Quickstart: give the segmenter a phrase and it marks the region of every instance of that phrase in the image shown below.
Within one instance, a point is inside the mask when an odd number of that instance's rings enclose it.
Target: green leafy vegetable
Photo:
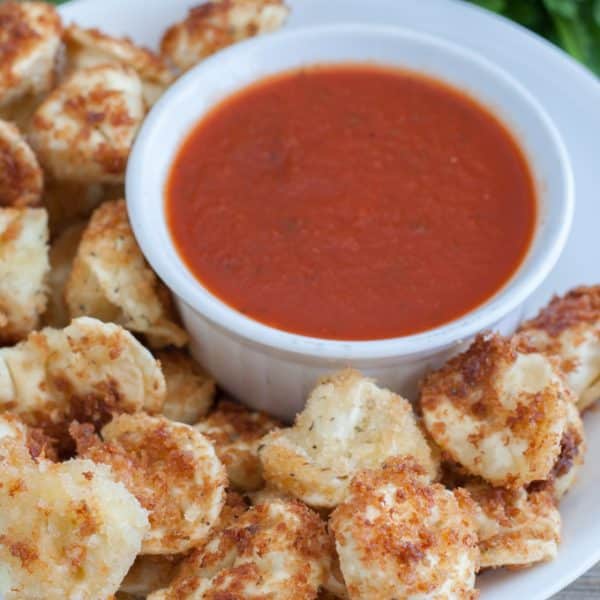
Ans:
[[[467,0],[474,4],[503,15],[529,28],[557,44],[579,61],[587,66],[598,75],[600,75],[600,0]]]

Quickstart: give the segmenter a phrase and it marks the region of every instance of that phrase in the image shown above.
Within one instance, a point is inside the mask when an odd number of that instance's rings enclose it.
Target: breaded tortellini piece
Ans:
[[[32,145],[42,165],[55,179],[91,183],[121,183],[124,179],[126,165],[133,142],[146,111],[141,80],[134,69],[118,63],[111,63],[77,70],[61,83],[37,108],[32,118],[30,137]]]
[[[263,468],[263,475],[268,484],[294,496],[311,506],[319,508],[333,508],[344,500],[353,475],[366,468],[377,468],[390,456],[413,456],[425,469],[431,479],[436,478],[438,466],[431,449],[416,421],[411,405],[404,399],[388,390],[380,388],[370,379],[353,370],[348,369],[322,379],[310,395],[305,408],[296,418],[295,426],[270,433],[263,439],[259,452]]]
[[[46,307],[47,299],[47,289],[46,280],[50,269],[48,241],[49,234],[47,212],[40,208],[5,208],[0,208],[0,344],[11,344],[23,338],[38,326],[40,318]]]
[[[568,405],[573,402],[573,397],[550,360],[541,354],[519,350],[515,341],[495,335],[478,336],[469,349],[451,360],[440,369],[425,377],[421,390],[421,404],[425,425],[433,439],[450,459],[461,465],[471,474],[479,476],[496,486],[520,487],[533,481],[547,479],[560,453],[561,440],[567,424]]]
[[[252,508],[244,513],[231,525],[215,533],[206,544],[194,550],[182,564],[179,573],[169,587],[148,596],[148,600],[204,600],[222,598],[242,598],[246,600],[271,598],[279,600],[310,600],[316,597],[329,569],[330,542],[324,523],[317,514],[298,502],[273,501]]]
[[[562,297],[554,297],[548,305],[533,319],[522,324],[517,335],[526,345],[540,352],[557,357],[568,384],[576,395],[578,408],[583,411],[600,398],[600,285],[587,287],[583,286],[572,290]]]
[[[133,415],[121,414],[101,430],[101,440],[89,425],[71,425],[71,433],[76,440],[78,455],[111,466],[114,476],[128,488],[148,511],[151,528],[143,540],[142,554],[173,554],[186,552],[204,540],[217,520],[224,504],[227,481],[225,470],[209,441],[189,425],[173,422],[163,417],[154,417],[141,413]]]
[[[240,491],[249,492],[257,490],[263,485],[262,468],[258,455],[258,448],[263,437],[268,433],[279,428],[281,424],[263,413],[251,411],[237,403],[225,400],[220,402],[213,412],[204,420],[195,425],[195,429],[207,437],[214,445],[217,455],[226,467],[230,484],[234,488]]]
[[[253,36],[274,31],[282,26],[289,12],[282,0],[213,0],[192,8],[184,20],[173,25],[165,33],[161,42],[161,53],[182,71],[188,70],[204,58],[234,43]]]
[[[525,567],[538,562],[549,561],[556,557],[560,540],[561,518],[552,493],[550,489],[533,489],[528,491],[524,488],[513,489],[494,487],[480,480],[466,484],[465,488],[477,505],[475,516],[480,553],[480,568],[511,566]]]
[[[103,323],[95,319],[84,317],[75,320],[65,329],[46,328],[30,334],[26,340],[15,346],[0,349],[0,411],[9,410],[18,415],[29,425],[39,427],[54,435],[66,434],[69,423],[75,419],[100,426],[110,420],[113,413],[141,411],[158,412],[161,408],[165,393],[165,382],[158,363],[152,356],[129,332],[114,324]]]
[[[71,320],[65,298],[65,289],[72,267],[73,262],[86,224],[84,221],[69,226],[52,240],[49,253],[50,270],[48,278],[49,293],[47,307],[43,317],[44,325],[62,329],[67,326]]]
[[[148,106],[152,106],[173,80],[173,74],[162,57],[148,49],[135,44],[128,38],[120,38],[111,36],[97,29],[86,29],[73,24],[66,28],[63,38],[66,43],[69,68],[78,69],[113,62],[121,63],[135,69],[142,81],[145,101]]]
[[[55,8],[46,2],[19,2],[9,1],[0,2],[0,107],[16,102],[29,95],[38,95],[49,91],[55,78],[55,67],[61,44],[62,27],[60,18]]]
[[[216,392],[216,381],[205,372],[195,360],[184,351],[175,349],[156,352],[156,356],[160,361],[162,370],[165,377],[167,388],[167,394],[161,413],[172,420],[190,424],[195,424],[210,411]]]
[[[438,484],[431,484],[424,469],[412,459],[392,458],[379,469],[361,471],[353,480],[346,500],[333,511],[328,524],[334,538],[350,600],[388,600],[392,598],[415,599],[474,599],[478,597],[474,587],[479,555],[474,517],[475,506],[467,493],[459,489],[451,491]]]
[[[171,555],[149,555],[139,555],[121,585],[119,593],[128,594],[136,598],[145,598],[154,591],[168,587],[174,579],[181,563],[186,555],[181,554]],[[216,522],[211,529],[210,535],[213,536],[218,531],[235,524],[240,517],[248,510],[248,506],[243,497],[234,492],[228,492],[225,503]]]
[[[183,346],[188,340],[187,334],[175,321],[176,317],[169,292],[147,263],[137,243],[129,223],[125,200],[105,202],[93,214],[81,240],[65,290],[66,302],[72,317],[87,315],[119,324],[131,331],[145,336],[149,345],[155,349],[170,345]]]
[[[15,125],[0,119],[0,207],[21,207],[36,206],[40,204],[43,187],[43,173],[34,153]]]
[[[147,513],[125,486],[114,480],[108,467],[83,459],[54,464],[44,460],[33,461],[26,450],[13,441],[0,440],[0,565],[0,596],[5,600],[60,600],[66,599],[93,600],[106,599],[116,592],[120,583],[140,550],[142,539],[149,528]]]

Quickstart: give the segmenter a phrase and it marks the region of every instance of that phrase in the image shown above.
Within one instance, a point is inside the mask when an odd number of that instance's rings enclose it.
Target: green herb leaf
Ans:
[[[506,7],[506,0],[472,0],[474,4],[478,5],[494,12],[502,12]]]
[[[600,26],[600,0],[595,0],[593,7],[593,15],[595,23],[599,28]]]
[[[527,27],[560,46],[575,58],[587,66],[598,75],[600,75],[600,0],[468,0],[474,3],[487,8],[505,16]]]

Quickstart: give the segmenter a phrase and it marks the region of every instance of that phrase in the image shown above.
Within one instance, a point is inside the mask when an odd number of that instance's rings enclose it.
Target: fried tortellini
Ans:
[[[13,439],[0,440],[0,576],[0,596],[5,600],[62,600],[69,598],[92,600],[110,597],[117,589],[141,548],[141,542],[149,527],[147,514],[136,499],[122,484],[115,481],[108,467],[85,460],[73,460],[57,464],[32,459],[26,449]]]
[[[55,79],[55,69],[61,45],[62,24],[56,9],[47,2],[20,2],[9,0],[0,3],[0,77],[0,108],[19,101],[30,95],[35,96],[49,91]]]
[[[217,521],[225,500],[226,473],[209,441],[188,425],[172,422],[162,417],[153,417],[140,413],[133,415],[119,415],[101,430],[101,440],[90,426],[73,424],[70,430],[77,443],[78,455],[110,466],[116,478],[122,482],[148,511],[151,528],[144,538],[141,549],[144,554],[173,554],[186,552],[206,538],[211,528]]]
[[[13,207],[18,208],[40,205],[43,188],[43,173],[35,155],[17,127],[13,124],[0,119],[0,207]]]
[[[480,568],[511,566],[520,567],[554,559],[557,553],[560,540],[561,518],[551,490],[545,488],[528,490],[524,488],[513,489],[494,487],[480,480],[467,483],[465,488],[476,504],[475,519],[480,552]]]
[[[439,484],[431,484],[425,470],[411,458],[406,459],[392,458],[378,469],[361,471],[353,478],[346,500],[336,508],[330,517],[330,529],[334,538],[348,595],[351,600],[382,600],[386,598],[445,598],[476,599],[478,593],[474,590],[475,574],[480,563],[474,514],[475,507],[468,494],[462,490],[449,491]]]
[[[560,500],[571,488],[575,483],[583,465],[587,448],[583,422],[575,405],[569,403],[567,414],[567,425],[563,433],[561,440],[560,452],[551,472],[548,482],[552,489],[556,500]]]
[[[79,69],[114,62],[120,63],[132,68],[137,72],[142,82],[144,97],[147,106],[153,105],[173,79],[173,75],[163,58],[150,50],[136,45],[129,39],[110,36],[97,29],[86,29],[73,24],[65,29],[64,37],[67,47],[67,54],[70,69]]]
[[[281,0],[213,0],[192,8],[184,20],[175,24],[166,31],[161,42],[161,51],[180,71],[186,71],[206,57],[231,44],[256,35],[273,31],[281,27],[287,16],[288,10]]]
[[[46,210],[39,208],[19,208],[5,207],[0,209],[0,343],[5,344],[13,343],[25,337],[39,325],[40,317],[46,308],[47,298],[47,289],[46,280],[49,272],[48,221]]]
[[[205,598],[243,598],[247,599],[276,598],[280,600],[295,600],[315,598],[328,573],[330,557],[330,542],[325,526],[317,514],[299,503],[277,500],[256,506],[245,512],[230,525],[216,532],[205,545],[199,547],[183,562],[177,575],[169,587],[151,594],[147,600],[191,600]]]
[[[379,467],[387,458],[394,456],[413,456],[424,468],[430,479],[436,478],[438,465],[433,453],[418,425],[411,406],[405,399],[387,390],[377,387],[373,381],[352,370],[345,370],[320,381],[309,397],[305,409],[297,417],[294,426],[271,433],[263,439],[259,452],[263,467],[264,478],[268,483],[316,508],[333,508],[344,500],[353,476],[362,469]]]
[[[421,390],[421,405],[425,424],[431,436],[449,458],[459,464],[470,473],[482,477],[493,485],[516,487],[548,478],[561,451],[561,441],[567,425],[568,407],[574,398],[549,359],[541,354],[519,350],[515,341],[491,335],[478,337],[467,351],[452,359],[442,368],[429,374],[424,380]]]
[[[157,361],[132,335],[117,325],[104,323],[92,318],[83,317],[75,320],[65,329],[46,328],[30,334],[27,339],[15,346],[0,349],[0,411],[11,411],[21,417],[28,425],[40,427],[52,435],[65,435],[70,422],[75,419],[100,425],[109,421],[113,413],[141,411],[159,412],[165,395],[165,382]]]
[[[119,63],[108,63],[76,70],[44,99],[33,115],[30,136],[32,145],[43,166],[54,179],[87,183],[123,183],[126,165],[134,139],[146,112],[141,80],[135,70]]]
[[[258,454],[258,448],[263,437],[270,432],[279,428],[280,424],[276,421],[262,413],[250,411],[238,404],[230,401],[221,401],[215,409],[207,418],[195,425],[195,429],[203,434],[214,444],[217,455],[226,467],[230,484],[234,488],[240,491],[247,492],[258,490],[263,484],[262,469]]]
[[[148,265],[136,241],[130,226],[125,202],[121,200],[104,203],[94,212],[82,236],[65,289],[66,302],[71,316],[89,315],[107,321],[115,322],[136,333],[144,335],[150,346],[161,348],[169,345],[182,346],[187,342],[187,334],[175,321],[175,315],[170,294]]]
[[[170,349],[157,352],[156,356],[160,361],[163,373],[165,377],[167,388],[166,398],[162,410],[162,414],[172,420],[194,425],[203,417],[207,415],[212,405],[216,391],[216,381],[202,370],[199,364],[195,361],[183,350]]]
[[[548,305],[533,319],[522,324],[518,331],[518,336],[523,343],[535,350],[557,358],[568,384],[575,393],[579,409],[583,411],[600,398],[600,285],[595,286],[579,287],[570,291],[564,297],[554,297]]]

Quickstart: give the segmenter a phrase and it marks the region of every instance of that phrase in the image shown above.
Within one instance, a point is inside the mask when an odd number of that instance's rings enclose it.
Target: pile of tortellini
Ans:
[[[579,288],[554,301],[510,338],[481,334],[466,351],[426,376],[414,404],[349,368],[320,380],[291,428],[241,406],[218,391],[216,382],[188,355],[188,335],[178,319],[169,291],[146,263],[129,226],[122,185],[131,145],[149,108],[178,76],[205,57],[234,42],[281,27],[289,12],[280,0],[221,0],[202,4],[164,33],[159,54],[95,30],[64,24],[53,6],[39,2],[0,2],[0,598],[7,600],[100,600],[138,598],[153,600],[259,600],[476,598],[476,573],[489,567],[523,567],[555,557],[560,539],[559,500],[575,482],[587,448],[580,413],[600,397],[600,287]]]

